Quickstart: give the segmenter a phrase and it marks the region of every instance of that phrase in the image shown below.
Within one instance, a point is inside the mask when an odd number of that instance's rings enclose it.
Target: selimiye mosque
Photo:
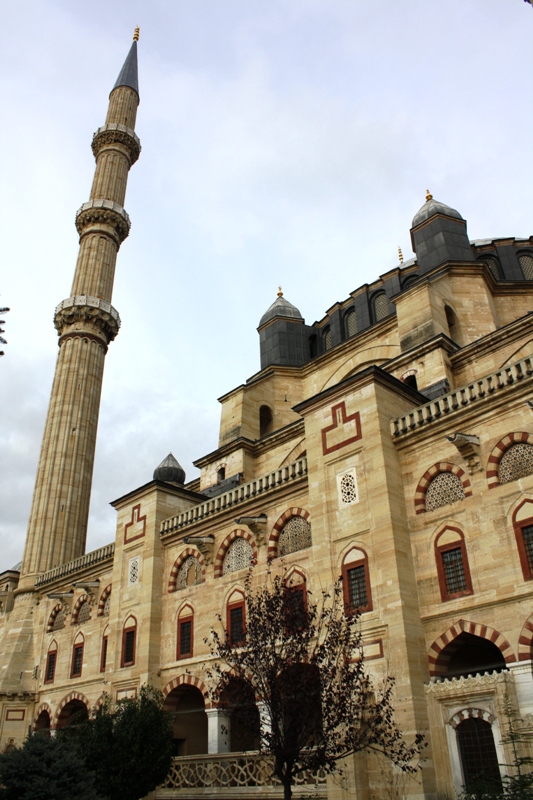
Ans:
[[[426,759],[416,778],[398,785],[394,771],[362,754],[347,762],[343,781],[300,773],[295,794],[322,800],[395,797],[452,798],[471,785],[482,768],[496,787],[512,754],[502,741],[508,722],[503,703],[511,703],[525,732],[533,729],[533,237],[470,240],[464,215],[428,194],[410,224],[413,257],[352,290],[311,325],[282,293],[267,299],[258,327],[260,356],[257,372],[221,398],[220,438],[195,462],[201,476],[190,482],[172,453],[158,465],[146,465],[146,482],[113,501],[117,517],[116,532],[105,547],[86,553],[87,522],[105,356],[121,326],[112,295],[117,254],[131,227],[124,203],[129,172],[142,152],[135,128],[138,103],[137,33],[110,95],[107,116],[92,138],[95,172],[89,198],[75,215],[80,247],[71,292],[55,309],[58,354],[22,563],[0,575],[0,749],[21,744],[30,731],[57,731],[99,705],[105,692],[116,699],[134,696],[145,682],[160,688],[174,719],[174,762],[166,783],[155,792],[154,798],[279,798],[283,792],[239,728],[210,702],[206,637],[220,614],[237,643],[246,625],[245,580],[252,562],[258,586],[269,568],[300,589],[318,592],[341,577],[346,610],[359,612],[366,664],[376,681],[394,675],[396,717],[407,739],[421,730],[428,740]]]

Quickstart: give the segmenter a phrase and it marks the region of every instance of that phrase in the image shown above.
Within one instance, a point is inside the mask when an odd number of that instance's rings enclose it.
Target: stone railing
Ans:
[[[103,547],[88,553],[67,563],[54,568],[40,575],[36,582],[36,588],[41,587],[59,578],[71,575],[93,565],[107,560],[111,560],[114,556],[115,544],[111,543]]]
[[[272,758],[259,753],[232,753],[226,754],[180,757],[174,759],[166,780],[160,789],[184,790],[199,789],[226,789],[251,787],[280,786],[279,780],[272,775]],[[309,770],[297,774],[294,786],[305,786],[309,790],[315,788],[315,793],[319,795],[319,788],[326,786],[326,775],[321,772],[314,776]]]
[[[163,521],[161,525],[161,536],[180,530],[201,520],[259,496],[265,495],[285,484],[301,479],[307,475],[307,459],[303,457],[295,462],[266,475],[239,486],[229,491],[197,505],[182,514]]]
[[[466,408],[480,402],[487,397],[496,395],[512,385],[519,383],[533,374],[533,362],[531,358],[527,357],[509,366],[503,368],[487,376],[439,397],[424,405],[414,409],[405,415],[391,421],[391,434],[395,439]]]

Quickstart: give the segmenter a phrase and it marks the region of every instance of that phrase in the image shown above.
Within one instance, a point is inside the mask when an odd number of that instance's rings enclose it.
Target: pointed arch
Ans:
[[[84,703],[89,713],[90,708],[90,704],[88,699],[82,693],[76,692],[71,692],[61,701],[57,707],[53,717],[53,728],[56,728],[59,717],[61,713],[67,704],[75,700]]]
[[[268,558],[276,558],[278,553],[278,543],[281,532],[286,523],[293,517],[301,517],[310,524],[310,515],[308,511],[299,507],[293,507],[286,510],[278,519],[274,525],[271,532],[268,545]]]
[[[214,570],[214,578],[220,577],[223,573],[223,564],[226,553],[232,543],[238,538],[243,538],[251,545],[253,557],[252,563],[257,563],[258,552],[255,540],[251,532],[241,529],[235,529],[225,538],[219,549],[215,559]]]
[[[48,633],[54,631],[55,621],[60,612],[64,612],[62,604],[58,603],[53,608],[48,620],[46,632]]]
[[[90,608],[91,602],[91,597],[85,593],[80,596],[76,602],[72,612],[71,619],[71,625],[78,625],[78,615],[83,604],[88,603]]]
[[[506,663],[512,663],[516,661],[514,653],[507,639],[497,630],[483,624],[461,619],[437,638],[429,648],[428,655],[431,677],[445,675],[447,665],[453,653],[453,649],[448,646],[463,632],[471,634],[488,640],[498,647],[501,652]],[[446,647],[447,653],[442,654]]]
[[[111,582],[104,590],[101,595],[99,600],[97,612],[98,617],[104,616],[106,602],[111,593],[112,587]]]
[[[204,683],[198,678],[192,675],[182,674],[167,684],[162,691],[164,696],[166,697],[176,688],[184,684],[197,688],[203,694],[206,709],[212,707],[210,701],[209,693]]]
[[[48,703],[44,702],[39,705],[34,715],[33,724],[34,729],[39,717],[42,712],[46,712],[48,715],[51,723],[53,717],[52,710]]]
[[[202,583],[204,583],[206,578],[206,571],[205,562],[203,557],[199,550],[189,547],[187,547],[178,557],[174,563],[169,577],[168,590],[169,593],[175,592],[177,588],[177,580],[180,568],[189,557],[196,558],[200,565],[202,576]]]
[[[498,467],[501,459],[504,454],[512,445],[517,444],[525,443],[533,446],[533,434],[523,431],[512,432],[503,437],[494,447],[488,459],[486,474],[488,488],[493,489],[500,484]]]
[[[518,660],[521,661],[529,660],[532,658],[533,650],[533,614],[531,614],[524,624],[521,630],[518,642]]]
[[[463,487],[465,498],[472,496],[472,489],[471,484],[465,472],[458,466],[449,462],[437,462],[426,471],[420,480],[416,489],[414,501],[416,514],[425,513],[426,509],[426,492],[432,480],[438,475],[442,473],[451,473],[457,476],[461,481]]]

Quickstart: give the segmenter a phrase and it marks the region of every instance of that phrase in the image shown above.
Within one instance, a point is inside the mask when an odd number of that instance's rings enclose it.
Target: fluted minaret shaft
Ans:
[[[71,296],[57,306],[54,321],[59,337],[59,351],[38,469],[18,592],[31,589],[38,574],[83,555],[85,547],[104,362],[108,345],[117,335],[120,324],[119,315],[111,305],[116,258],[120,245],[129,233],[130,221],[123,207],[129,170],[139,156],[140,144],[134,130],[139,97],[137,79],[137,30],[132,47],[110,97],[106,122],[94,135],[92,145],[96,166],[90,198],[76,214],[76,226],[80,236],[80,245]]]

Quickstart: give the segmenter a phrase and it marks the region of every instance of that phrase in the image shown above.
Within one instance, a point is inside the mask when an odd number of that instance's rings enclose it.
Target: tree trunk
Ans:
[[[285,782],[283,783],[284,793],[284,800],[291,800],[292,796],[292,781],[288,781],[290,782]]]

